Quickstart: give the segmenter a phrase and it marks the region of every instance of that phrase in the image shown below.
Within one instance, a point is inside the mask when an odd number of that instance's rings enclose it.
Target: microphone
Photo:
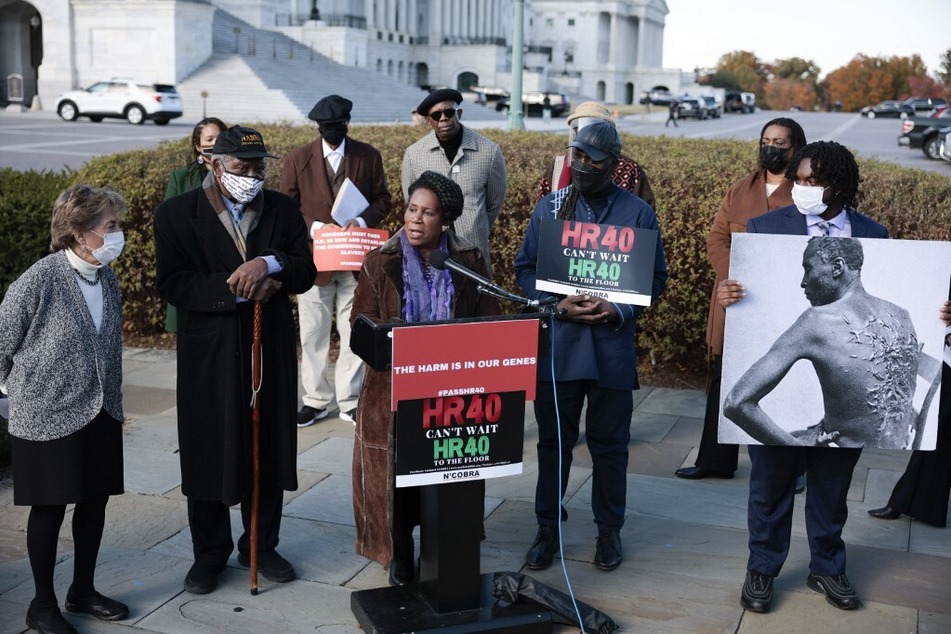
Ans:
[[[499,298],[536,307],[558,303],[558,298],[548,298],[540,300],[534,300],[514,294],[484,277],[451,259],[447,253],[438,249],[433,249],[426,260],[435,268],[441,270],[449,269],[477,283],[480,291],[484,291]]]

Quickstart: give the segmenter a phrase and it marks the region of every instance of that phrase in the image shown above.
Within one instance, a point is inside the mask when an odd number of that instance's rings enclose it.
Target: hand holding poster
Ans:
[[[366,253],[383,244],[389,236],[387,230],[353,227],[346,229],[330,224],[326,224],[312,230],[314,264],[318,271],[359,271],[362,266]]]
[[[558,220],[542,222],[538,249],[536,289],[568,295],[586,294],[606,299],[617,303],[650,306],[658,231],[631,227]]]

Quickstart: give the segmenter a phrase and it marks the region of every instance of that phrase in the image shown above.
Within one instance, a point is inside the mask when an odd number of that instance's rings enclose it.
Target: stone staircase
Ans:
[[[282,122],[303,123],[314,103],[324,96],[336,93],[353,100],[352,122],[410,122],[410,112],[426,95],[420,89],[365,68],[337,64],[306,46],[280,33],[256,28],[219,8],[213,18],[213,54],[206,62],[177,86],[182,99],[185,120],[199,120],[203,113],[221,118],[228,123]],[[466,118],[501,119],[500,115],[489,109],[469,104]],[[209,96],[205,99],[200,95],[204,90]]]

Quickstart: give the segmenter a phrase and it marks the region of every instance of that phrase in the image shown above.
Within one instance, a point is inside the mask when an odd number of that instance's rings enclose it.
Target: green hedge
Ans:
[[[657,210],[664,238],[670,274],[667,294],[641,319],[637,346],[655,360],[694,370],[702,367],[705,359],[704,333],[712,276],[705,252],[706,235],[726,189],[753,168],[755,143],[727,140],[702,140],[624,135],[624,152],[640,161],[647,171],[657,199]],[[149,150],[128,152],[95,159],[73,174],[2,173],[4,186],[0,192],[0,240],[6,241],[4,268],[0,273],[0,289],[45,252],[49,211],[57,193],[68,183],[108,184],[123,194],[129,203],[129,213],[123,222],[128,246],[115,266],[122,282],[125,303],[124,328],[129,335],[150,336],[162,333],[165,309],[154,288],[154,247],[151,234],[152,210],[162,199],[168,173],[189,158],[187,138]],[[895,238],[951,240],[951,179],[939,174],[899,167],[879,160],[859,160],[864,179],[859,209],[886,225]],[[490,131],[483,132],[502,146],[508,170],[509,190],[503,212],[491,236],[496,280],[516,291],[512,265],[529,214],[539,176],[551,157],[563,150],[566,134]],[[401,226],[403,202],[399,177],[403,150],[420,136],[421,130],[406,126],[353,126],[352,137],[376,146],[382,153],[395,207],[386,227],[392,230]],[[263,125],[259,127],[271,152],[279,156],[312,140],[315,130],[309,126]],[[276,188],[283,165],[275,160],[268,167],[267,187]]]

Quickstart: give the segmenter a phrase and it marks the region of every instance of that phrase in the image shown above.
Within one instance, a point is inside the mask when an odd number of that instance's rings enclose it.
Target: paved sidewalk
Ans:
[[[806,586],[808,556],[801,508],[797,509],[791,554],[775,586],[773,611],[766,615],[745,613],[738,602],[746,564],[746,500],[749,463],[743,451],[736,479],[693,482],[672,477],[676,467],[692,464],[700,434],[704,395],[697,391],[646,388],[636,392],[629,476],[628,519],[622,533],[626,559],[619,569],[606,574],[592,566],[595,532],[590,516],[591,468],[586,447],[578,446],[568,488],[569,519],[564,528],[566,566],[576,597],[608,613],[626,632],[844,632],[951,633],[951,529],[936,529],[907,519],[885,522],[868,517],[865,510],[883,505],[907,461],[907,453],[868,450],[859,461],[850,494],[851,517],[844,532],[849,548],[849,575],[864,602],[855,612],[839,612]],[[97,574],[97,589],[130,605],[131,617],[116,623],[104,623],[87,616],[67,615],[81,632],[251,633],[286,632],[350,633],[360,631],[349,602],[350,591],[386,585],[386,571],[353,552],[354,531],[350,489],[352,424],[333,417],[299,432],[299,491],[286,494],[280,552],[295,564],[299,579],[287,584],[262,583],[259,596],[249,595],[247,570],[239,567],[234,554],[216,592],[201,597],[183,592],[182,584],[192,558],[177,455],[174,352],[132,349],[125,352],[125,494],[111,499]],[[529,407],[526,423],[524,474],[487,481],[486,538],[482,545],[483,571],[520,570],[535,530],[533,507],[536,426]],[[34,591],[26,553],[25,529],[28,509],[12,506],[12,482],[5,481],[0,488],[0,634],[25,631],[24,614]],[[73,570],[69,514],[61,536],[61,562],[56,575],[58,595],[62,604]],[[564,591],[566,584],[558,559],[555,566],[531,576]],[[232,526],[241,526],[238,514],[233,511]]]

